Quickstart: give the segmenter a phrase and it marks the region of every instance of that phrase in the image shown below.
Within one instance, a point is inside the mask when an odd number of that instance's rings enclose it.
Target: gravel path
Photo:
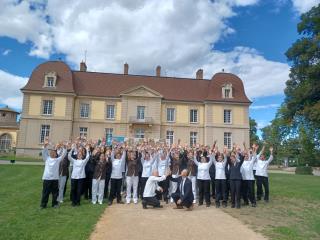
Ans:
[[[154,239],[169,240],[213,240],[217,239],[226,240],[265,240],[266,238],[250,229],[250,228],[221,210],[214,207],[207,208],[203,206],[200,207],[196,206],[193,211],[178,210],[172,209],[173,205],[167,205],[162,209],[151,209],[143,210],[141,204],[119,205],[115,204],[106,209],[96,226],[94,231],[89,239],[96,240],[150,240]],[[235,209],[234,211],[240,211]]]

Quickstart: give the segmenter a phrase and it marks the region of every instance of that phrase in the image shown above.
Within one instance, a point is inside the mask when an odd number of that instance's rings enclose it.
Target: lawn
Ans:
[[[73,239],[87,239],[93,229],[95,224],[104,210],[107,204],[101,205],[91,205],[88,201],[82,200],[81,207],[72,208],[68,198],[59,209],[54,209],[50,207],[44,210],[39,209],[42,185],[41,177],[43,172],[43,166],[37,166],[5,165],[0,165],[0,177],[1,181],[0,194],[0,233],[1,239],[20,239],[38,239],[54,240]],[[51,197],[48,205],[50,206]],[[69,196],[69,190],[66,195]],[[68,185],[68,190],[71,188]]]
[[[38,157],[19,156],[15,156],[11,154],[9,155],[4,154],[0,154],[0,160],[11,160],[15,159],[16,161],[33,162],[42,162],[42,158],[40,156]]]
[[[258,202],[258,208],[244,207],[239,211],[228,208],[224,210],[224,211],[237,218],[255,230],[272,239],[279,240],[295,240],[320,239],[320,177],[300,175],[279,174],[275,173],[270,174],[270,203]]]

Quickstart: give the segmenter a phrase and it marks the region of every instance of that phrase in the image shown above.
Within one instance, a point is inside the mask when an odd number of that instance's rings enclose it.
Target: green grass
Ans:
[[[85,200],[81,200],[81,206],[75,208],[71,207],[68,197],[59,209],[48,208],[43,210],[39,210],[42,186],[42,179],[43,167],[38,166],[4,165],[0,165],[0,177],[1,181],[0,194],[0,238],[8,240],[11,239],[35,239],[39,240],[44,239],[48,240],[79,239],[87,239],[92,231],[95,224],[107,205],[93,205]],[[51,197],[47,206],[50,206]],[[67,191],[66,196],[69,196],[69,191]],[[68,185],[68,190],[71,188]]]
[[[0,160],[10,160],[15,159],[17,161],[34,162],[41,162],[42,160],[42,158],[40,157],[34,157],[22,156],[6,155],[0,154]]]
[[[320,239],[320,177],[302,175],[280,174],[274,173],[269,175],[270,183],[270,203],[258,202],[258,208],[244,207],[239,211],[232,209],[225,209],[224,211],[237,218],[247,224],[256,231],[260,232],[271,239],[280,240],[311,240]]]

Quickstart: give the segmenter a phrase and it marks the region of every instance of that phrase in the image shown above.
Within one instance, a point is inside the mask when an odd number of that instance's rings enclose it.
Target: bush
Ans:
[[[311,166],[297,166],[295,172],[296,174],[305,175],[311,175],[313,174],[313,170]]]

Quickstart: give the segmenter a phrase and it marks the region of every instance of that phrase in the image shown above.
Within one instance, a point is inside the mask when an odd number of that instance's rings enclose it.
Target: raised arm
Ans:
[[[67,151],[65,147],[63,147],[61,155],[56,159],[59,161],[60,161],[64,159],[67,153]]]
[[[197,165],[198,167],[199,164],[197,160],[197,156],[195,152],[194,154],[194,159],[193,160],[196,166]]]
[[[268,160],[267,161],[269,165],[272,161],[273,159],[273,147],[270,147],[269,151],[270,149],[270,156]]]
[[[72,156],[72,154],[75,149],[73,148],[72,148],[69,153],[68,155],[68,159],[70,162],[74,162],[75,160]]]

